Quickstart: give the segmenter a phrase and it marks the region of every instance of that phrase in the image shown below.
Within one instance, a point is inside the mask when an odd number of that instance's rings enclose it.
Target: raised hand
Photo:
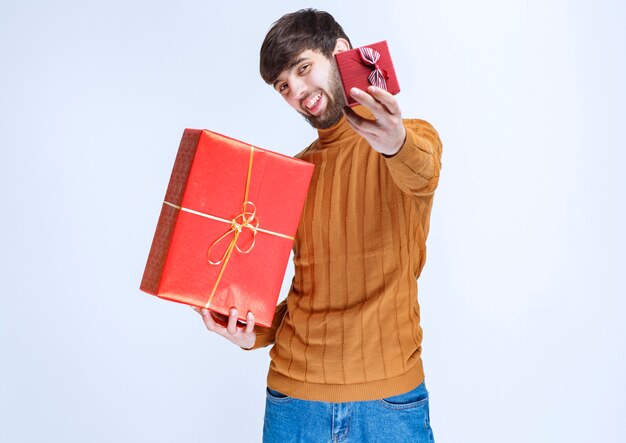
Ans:
[[[350,89],[350,95],[362,105],[371,111],[376,120],[371,120],[361,117],[348,107],[344,109],[347,120],[356,133],[365,138],[373,149],[385,155],[393,155],[398,152],[404,143],[406,136],[406,131],[402,123],[401,112],[395,97],[385,90],[371,85],[366,92],[356,88]]]

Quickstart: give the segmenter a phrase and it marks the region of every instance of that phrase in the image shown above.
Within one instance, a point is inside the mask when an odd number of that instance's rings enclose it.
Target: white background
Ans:
[[[141,293],[138,287],[183,127],[211,129],[285,154],[296,154],[317,135],[258,75],[258,50],[269,25],[283,14],[309,5],[333,12],[356,46],[388,39],[402,89],[398,98],[405,115],[429,120],[438,130],[444,143],[443,170],[432,217],[428,261],[420,282],[425,361],[433,427],[438,442],[623,442],[626,332],[623,324],[625,275],[624,200],[625,9],[622,2],[540,0],[281,2],[18,1],[0,0],[0,188],[2,207],[0,242],[0,442],[223,442],[260,441],[268,349],[247,353],[208,333],[192,309]]]

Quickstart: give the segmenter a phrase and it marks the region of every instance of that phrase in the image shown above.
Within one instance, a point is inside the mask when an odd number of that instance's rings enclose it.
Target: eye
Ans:
[[[276,90],[281,94],[285,94],[288,88],[288,84],[286,83],[281,83],[276,86]]]
[[[312,65],[307,63],[307,64],[302,65],[298,70],[298,73],[301,75],[307,73],[311,66]]]

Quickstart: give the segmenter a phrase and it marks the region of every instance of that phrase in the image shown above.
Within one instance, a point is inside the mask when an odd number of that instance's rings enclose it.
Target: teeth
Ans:
[[[310,109],[315,106],[320,99],[321,97],[321,93],[318,93],[308,101],[305,105],[306,108]]]

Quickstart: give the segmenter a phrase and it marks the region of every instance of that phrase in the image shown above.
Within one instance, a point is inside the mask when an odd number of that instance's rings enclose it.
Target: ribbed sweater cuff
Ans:
[[[273,343],[274,343],[274,339],[275,335],[272,330],[272,333],[262,334],[257,333],[256,340],[252,348],[247,349],[245,348],[240,348],[247,351],[255,350],[258,349],[263,348]]]
[[[413,170],[414,170],[419,161],[420,156],[432,156],[431,148],[427,142],[419,137],[414,131],[407,128],[405,141],[403,145],[397,153],[391,156],[385,156],[388,163],[402,163],[408,166]]]

